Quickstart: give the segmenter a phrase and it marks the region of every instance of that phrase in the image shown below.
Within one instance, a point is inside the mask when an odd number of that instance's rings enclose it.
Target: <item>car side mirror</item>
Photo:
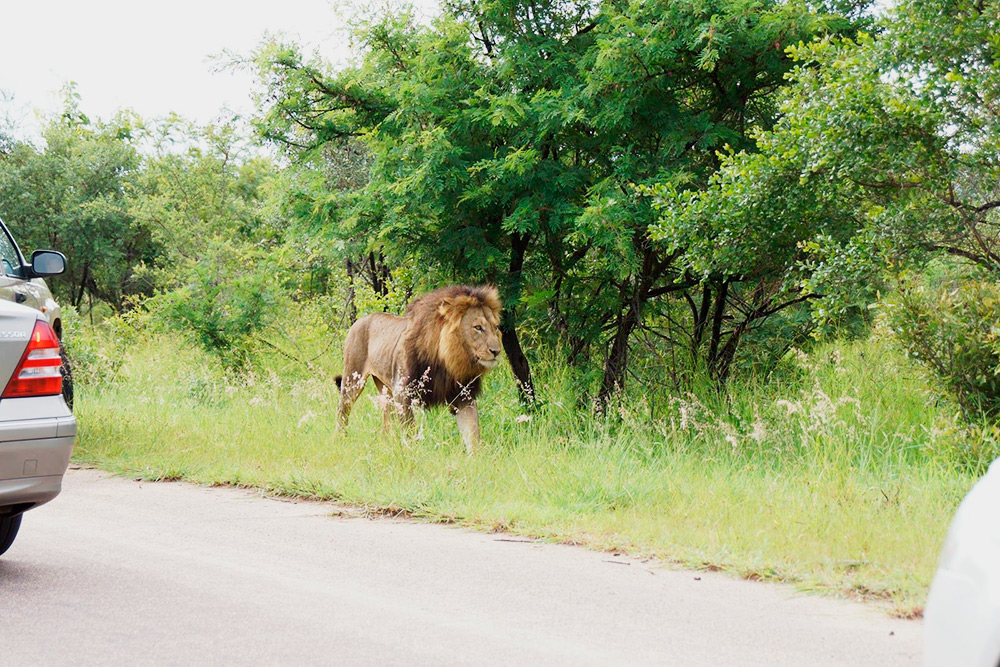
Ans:
[[[50,250],[37,250],[32,253],[31,260],[31,270],[33,277],[42,277],[61,274],[66,270],[66,258],[62,253]]]

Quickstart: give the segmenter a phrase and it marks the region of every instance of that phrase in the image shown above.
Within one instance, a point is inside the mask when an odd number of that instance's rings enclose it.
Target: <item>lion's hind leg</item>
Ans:
[[[358,371],[348,372],[345,368],[345,375],[338,382],[340,389],[340,397],[338,405],[338,416],[339,422],[342,427],[346,427],[350,413],[354,403],[363,390],[369,375]]]
[[[394,400],[388,386],[377,377],[373,375],[372,378],[374,382],[377,393],[377,402],[382,412],[382,427],[383,433],[388,433],[390,429],[391,413],[394,408]]]

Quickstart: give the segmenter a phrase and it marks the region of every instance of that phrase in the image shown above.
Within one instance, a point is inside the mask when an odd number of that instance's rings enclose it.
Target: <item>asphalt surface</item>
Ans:
[[[88,470],[69,472],[60,498],[26,514],[17,542],[0,560],[0,665],[250,664],[301,665],[599,664],[604,665],[891,665],[920,663],[921,622],[889,619],[882,611],[857,603],[800,594],[790,587],[741,581],[718,574],[678,571],[618,556],[435,525],[383,519],[330,517],[344,511],[331,504],[271,500],[250,492],[173,483],[141,483]]]

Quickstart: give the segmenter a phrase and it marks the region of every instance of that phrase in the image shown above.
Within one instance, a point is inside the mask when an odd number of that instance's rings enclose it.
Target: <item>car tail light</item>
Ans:
[[[37,320],[28,345],[3,393],[2,398],[55,395],[62,393],[62,379],[59,341],[50,325],[42,320]]]

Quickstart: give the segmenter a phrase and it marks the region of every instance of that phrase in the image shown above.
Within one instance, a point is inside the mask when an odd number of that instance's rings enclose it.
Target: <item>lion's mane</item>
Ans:
[[[460,405],[475,399],[480,391],[483,371],[466,346],[459,326],[465,313],[471,307],[482,307],[491,315],[494,326],[499,323],[501,304],[496,287],[457,285],[437,289],[416,299],[408,305],[405,316],[409,323],[399,342],[403,347],[405,362],[404,374],[420,402],[429,406],[441,404]]]

